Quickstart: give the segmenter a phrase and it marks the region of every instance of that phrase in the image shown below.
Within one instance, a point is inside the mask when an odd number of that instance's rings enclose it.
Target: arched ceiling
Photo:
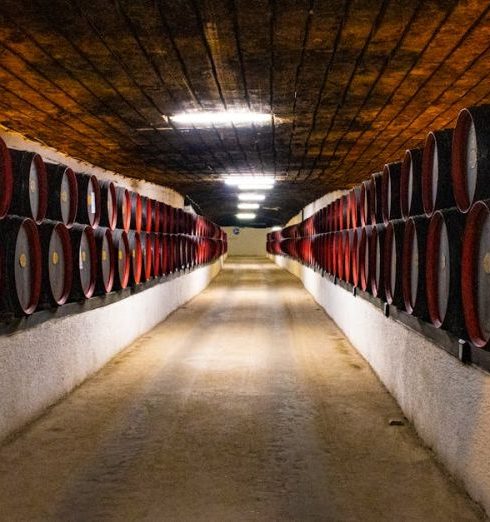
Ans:
[[[429,129],[452,126],[460,108],[490,100],[490,5],[487,1],[461,0],[56,0],[3,0],[0,5],[0,123],[74,156],[127,175],[166,184],[189,196],[210,218],[221,224],[235,224],[235,191],[219,180],[226,174],[274,174],[279,179],[255,222],[264,225],[282,224],[303,206],[327,191],[353,186],[388,161],[400,158],[405,148],[420,145]],[[273,125],[200,129],[171,127],[163,117],[182,111],[237,109],[272,112],[275,116]]]

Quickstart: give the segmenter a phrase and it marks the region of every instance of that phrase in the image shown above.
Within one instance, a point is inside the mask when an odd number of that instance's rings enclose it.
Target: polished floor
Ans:
[[[403,419],[399,408],[363,360],[295,278],[265,260],[232,258],[209,288],[131,346],[96,375],[0,450],[0,521],[323,521],[464,521],[484,519],[482,513],[454,483],[419,440],[410,425],[390,425],[390,419]]]

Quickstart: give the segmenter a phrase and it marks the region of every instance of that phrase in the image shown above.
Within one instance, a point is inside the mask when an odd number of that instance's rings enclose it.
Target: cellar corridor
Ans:
[[[424,447],[396,404],[368,366],[295,278],[263,258],[229,258],[224,269],[207,289],[137,341],[80,387],[7,443],[0,449],[0,520],[12,521],[35,520],[208,520],[213,521],[236,520],[424,520],[459,521],[484,519],[482,513],[436,462],[431,452]]]

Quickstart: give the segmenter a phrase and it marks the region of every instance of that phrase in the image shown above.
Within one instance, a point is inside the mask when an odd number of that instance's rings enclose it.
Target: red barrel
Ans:
[[[384,281],[385,297],[387,302],[399,308],[404,308],[402,280],[402,258],[404,229],[405,225],[403,220],[390,221],[386,227],[384,247],[384,273],[383,277]]]
[[[371,224],[371,198],[373,197],[372,190],[374,180],[370,179],[362,182],[360,192],[360,222],[362,226],[366,226]]]
[[[462,302],[466,328],[470,339],[478,347],[487,347],[490,339],[490,294],[489,290],[490,270],[490,200],[475,202],[468,215],[463,238],[462,251],[461,276]]]
[[[130,228],[131,222],[131,197],[130,193],[126,188],[122,187],[116,187],[117,207],[117,228],[123,229],[124,231],[128,232]]]
[[[372,174],[371,207],[371,222],[373,225],[377,223],[383,223],[383,172]]]
[[[349,203],[349,199],[346,193],[340,198],[339,203],[339,230],[342,230],[348,228]]]
[[[358,264],[359,268],[358,285],[364,292],[370,289],[370,273],[369,250],[369,246],[371,234],[371,226],[362,227],[358,243]]]
[[[343,241],[343,261],[344,265],[343,274],[344,275],[343,279],[347,282],[352,283],[352,268],[351,263],[353,244],[353,230],[350,229],[345,231]]]
[[[97,271],[97,256],[94,233],[93,229],[89,226],[76,224],[70,230],[70,234],[72,247],[73,269],[73,282],[69,300],[75,301],[87,299],[93,296],[95,290]]]
[[[402,262],[402,284],[405,309],[408,313],[420,318],[424,320],[428,320],[428,316],[425,285],[425,276],[426,266],[425,259],[427,235],[429,221],[426,216],[409,217],[405,225]]]
[[[422,149],[410,149],[405,152],[404,158],[401,166],[400,183],[400,204],[401,216],[406,219],[410,216],[420,215],[423,211],[422,196],[421,188],[422,182]]]
[[[152,229],[153,223],[153,199],[146,197],[141,197],[142,211],[142,231],[149,233]]]
[[[153,211],[153,216],[152,220],[153,224],[153,230],[156,234],[160,232],[161,222],[161,210],[162,204],[159,202],[154,200],[152,201]]]
[[[153,260],[152,249],[151,235],[145,232],[141,232],[140,237],[141,235],[142,261],[142,277],[143,281],[149,281],[152,277]]]
[[[351,233],[350,263],[351,270],[351,274],[350,281],[355,287],[359,287],[360,277],[360,263],[359,248],[361,232],[361,229],[354,229]]]
[[[113,232],[113,247],[116,254],[116,261],[114,277],[114,288],[118,290],[126,288],[128,285],[130,280],[132,252],[130,247],[128,235],[125,231],[118,229]]]
[[[74,224],[77,215],[78,199],[78,187],[75,174],[71,168],[62,165],[46,164],[48,189],[48,199],[46,217],[51,220],[63,222],[69,228]]]
[[[0,220],[7,215],[11,204],[13,189],[13,180],[12,161],[10,153],[4,141],[0,137]]]
[[[115,184],[111,181],[100,181],[99,183],[100,189],[101,205],[100,226],[107,227],[113,230],[116,228],[117,220],[117,209],[118,211],[116,189]]]
[[[141,280],[143,261],[141,240],[140,233],[136,231],[132,230],[128,233],[128,238],[131,255],[131,259],[130,280],[132,286],[140,284]]]
[[[386,225],[391,220],[399,219],[401,217],[400,198],[400,186],[401,166],[401,162],[395,162],[384,165],[382,180],[382,209],[383,221]]]
[[[42,283],[40,300],[40,304],[47,306],[59,306],[64,304],[68,300],[71,290],[73,278],[73,264],[72,249],[70,235],[66,226],[62,223],[50,222],[45,222],[38,227],[41,244],[42,258]]]
[[[345,240],[345,231],[339,231],[336,236],[336,274],[339,279],[343,280],[345,276],[344,275],[345,266],[344,259],[345,254],[344,251],[346,241]]]
[[[136,192],[131,192],[131,229],[138,231],[136,232],[141,232],[142,228],[142,203],[141,196]]]
[[[48,195],[47,174],[44,162],[40,155],[35,153],[13,150],[11,148],[10,152],[12,163],[12,169],[15,181],[13,185],[12,198],[9,213],[17,215],[31,218],[37,223],[41,223],[46,215],[48,199]]]
[[[386,227],[382,224],[372,226],[371,235],[369,242],[369,252],[370,282],[371,292],[373,296],[381,299],[385,298],[384,278],[384,248]]]
[[[452,170],[452,149],[453,129],[448,129],[442,131],[430,132],[426,139],[423,154],[422,179],[422,190],[423,208],[426,215],[431,216],[435,210],[453,207],[455,203],[453,192],[451,172]]]
[[[427,238],[426,263],[426,287],[429,316],[434,326],[448,330],[461,337],[464,333],[464,326],[461,295],[461,240],[464,230],[465,216],[456,209],[436,211],[430,220]]]
[[[109,228],[99,227],[94,232],[96,246],[98,267],[97,268],[96,288],[94,292],[98,295],[110,293],[114,285],[115,271],[115,256],[113,242],[113,234]]]
[[[77,173],[78,195],[77,222],[81,224],[87,224],[95,228],[99,225],[101,214],[101,197],[100,186],[96,176],[92,175],[82,174]]]
[[[2,271],[0,281],[0,310],[2,314],[12,314],[17,316],[33,314],[38,304],[41,290],[42,263],[41,246],[37,227],[32,219],[18,217],[7,217],[0,222],[0,267]]]
[[[475,201],[490,198],[490,104],[476,107],[466,108],[460,111],[453,136],[452,153],[452,174],[454,195],[457,206],[462,212],[467,212]]]
[[[349,220],[348,224],[349,228],[356,228],[360,226],[361,222],[361,187],[355,187],[350,191],[349,196]]]

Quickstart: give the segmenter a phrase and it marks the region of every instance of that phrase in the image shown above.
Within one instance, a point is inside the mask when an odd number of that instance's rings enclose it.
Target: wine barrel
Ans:
[[[77,173],[76,175],[78,187],[78,197],[77,222],[81,224],[87,224],[95,228],[99,225],[101,214],[101,195],[100,186],[96,176],[92,175],[82,174]]]
[[[0,310],[2,314],[19,316],[33,314],[38,304],[41,290],[42,262],[41,246],[37,227],[34,221],[29,218],[9,216],[0,221],[0,267],[2,271],[0,281]]]
[[[400,197],[400,186],[401,166],[401,162],[395,162],[384,165],[382,180],[382,211],[383,221],[386,225],[391,220],[395,220],[401,218]]]
[[[353,229],[359,227],[361,222],[361,187],[355,187],[350,191],[349,196],[349,218],[348,227]]]
[[[340,198],[339,209],[339,230],[343,230],[348,228],[349,219],[348,215],[349,205],[349,199],[346,193]]]
[[[385,299],[384,276],[384,247],[386,226],[383,224],[372,225],[370,240],[369,238],[369,252],[370,282],[371,294],[375,297],[382,299]]]
[[[345,266],[344,259],[344,245],[345,247],[344,231],[338,231],[336,234],[336,245],[335,249],[336,255],[336,276],[343,281],[344,277],[344,270]]]
[[[154,277],[159,277],[162,275],[161,254],[160,239],[160,235],[156,233],[152,233],[152,247],[153,261],[152,259]]]
[[[355,287],[359,287],[360,277],[360,262],[361,264],[359,253],[360,255],[359,249],[360,243],[361,229],[358,228],[351,231],[351,239],[350,260],[351,274],[350,281]]]
[[[142,223],[141,227],[142,231],[147,233],[151,232],[152,228],[153,216],[153,207],[151,198],[143,196],[141,197],[142,215]]]
[[[104,227],[108,227],[112,232],[116,227],[117,223],[118,211],[116,189],[115,184],[111,181],[99,181],[100,191],[100,199],[101,203],[100,205],[101,209],[100,220],[99,224]]]
[[[363,181],[361,185],[360,200],[360,222],[362,226],[366,226],[371,224],[372,220],[371,213],[371,199],[373,196],[373,182],[372,177],[371,179]]]
[[[38,224],[42,222],[46,215],[48,198],[48,194],[47,175],[45,163],[39,154],[9,149],[12,162],[12,170],[15,181],[13,185],[12,198],[9,213],[17,215],[31,218]]]
[[[422,190],[423,208],[426,215],[431,216],[435,210],[454,207],[455,203],[452,184],[452,149],[453,129],[443,130],[429,133],[426,139],[423,152],[422,175]]]
[[[63,222],[69,228],[74,224],[77,215],[78,201],[78,188],[76,176],[72,169],[63,165],[46,164],[48,189],[48,197],[46,217],[51,220]]]
[[[13,191],[13,178],[12,161],[10,153],[4,141],[0,137],[0,220],[8,214],[11,203]]]
[[[124,230],[125,232],[129,231],[131,224],[131,197],[130,193],[126,188],[122,187],[116,187],[117,207],[117,228]]]
[[[113,289],[115,277],[115,256],[113,232],[109,228],[103,227],[99,227],[94,232],[98,264],[97,269],[97,273],[95,293],[97,295],[102,295],[108,293]]]
[[[383,223],[383,189],[382,191],[383,183],[383,172],[372,174],[371,201],[371,224]]]
[[[453,136],[452,149],[452,175],[454,195],[457,207],[463,212],[467,212],[475,201],[490,198],[490,104],[476,107],[466,108],[460,111]]]
[[[352,266],[351,262],[352,258],[353,240],[353,235],[354,231],[351,229],[347,229],[344,234],[343,252],[344,272],[344,281],[352,284]]]
[[[405,153],[401,167],[400,182],[400,204],[401,216],[406,219],[410,216],[420,215],[423,211],[422,196],[421,188],[422,182],[422,149],[408,149]]]
[[[477,347],[487,348],[490,340],[490,294],[489,290],[490,272],[490,200],[475,202],[468,215],[462,245],[461,282],[462,302],[466,328],[470,339]]]
[[[93,229],[89,225],[75,224],[70,230],[70,235],[72,247],[73,271],[73,283],[69,298],[72,301],[77,301],[87,299],[93,296],[95,291],[97,272],[97,256],[94,233]]]
[[[141,239],[142,259],[142,281],[149,281],[152,277],[152,269],[153,265],[151,237],[152,236],[148,233],[142,231],[140,235]]]
[[[400,309],[404,308],[402,280],[402,260],[404,231],[405,223],[401,220],[390,221],[386,227],[384,246],[384,272],[383,276],[386,301]]]
[[[425,259],[427,235],[429,221],[426,216],[418,216],[416,217],[410,217],[405,224],[404,239],[402,259],[402,284],[405,309],[408,313],[418,317],[423,320],[427,320],[428,316],[425,285],[425,274],[426,268]]]
[[[159,233],[161,228],[161,211],[162,205],[159,201],[153,200],[153,230],[155,233]]]
[[[118,229],[113,232],[113,248],[116,255],[116,261],[114,277],[114,287],[116,290],[125,289],[128,285],[130,281],[132,257],[132,252],[129,241],[128,235],[124,230]]]
[[[142,200],[140,195],[136,192],[131,192],[131,229],[138,231],[136,232],[141,232],[142,228]]]
[[[465,216],[456,209],[436,211],[430,219],[427,236],[426,253],[426,284],[427,302],[430,320],[434,326],[450,331],[460,337],[464,335],[464,325],[460,283],[461,285],[461,240],[464,230]]]
[[[67,302],[70,295],[73,278],[73,255],[69,231],[65,225],[59,222],[46,221],[39,226],[38,230],[41,244],[42,260],[42,279],[41,294],[39,302],[41,306],[60,306]]]
[[[371,226],[366,226],[361,229],[360,237],[358,240],[358,258],[359,268],[358,285],[360,289],[367,292],[370,288],[370,274],[369,251],[369,245],[371,234]]]
[[[143,264],[143,260],[141,238],[140,233],[131,229],[128,234],[128,238],[130,251],[131,255],[131,261],[130,280],[132,286],[140,284],[142,276]]]

